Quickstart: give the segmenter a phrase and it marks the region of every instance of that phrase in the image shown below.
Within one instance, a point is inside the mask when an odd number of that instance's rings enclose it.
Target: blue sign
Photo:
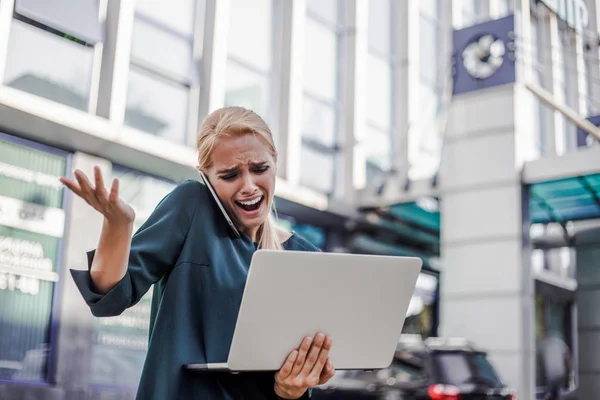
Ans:
[[[577,147],[586,147],[596,140],[596,139],[583,130],[579,128],[577,130]],[[600,126],[600,115],[596,115],[598,116],[593,116],[586,119],[596,126]]]
[[[477,25],[454,31],[453,36],[453,54],[454,78],[453,91],[454,95],[514,82],[516,78],[514,49],[515,27],[514,15],[512,15],[499,19],[485,22]]]

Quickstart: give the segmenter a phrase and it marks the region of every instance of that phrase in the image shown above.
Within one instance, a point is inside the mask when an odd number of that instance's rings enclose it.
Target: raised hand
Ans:
[[[335,371],[334,367],[328,357],[332,344],[332,339],[319,332],[314,339],[309,337],[305,338],[298,349],[291,352],[279,371],[275,374],[275,392],[280,398],[287,399],[299,399],[308,389],[325,383],[334,376]]]
[[[91,206],[103,215],[108,222],[115,225],[127,225],[133,223],[135,217],[135,213],[132,207],[121,199],[118,194],[119,188],[119,183],[118,179],[113,179],[110,192],[106,190],[101,172],[99,167],[94,166],[94,176],[95,184],[93,185],[82,171],[78,170],[73,171],[76,182],[65,177],[60,178],[61,182],[74,193],[83,199]]]

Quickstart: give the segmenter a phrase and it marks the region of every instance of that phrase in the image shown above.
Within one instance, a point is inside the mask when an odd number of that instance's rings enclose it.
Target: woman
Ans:
[[[95,180],[94,186],[81,171],[74,171],[76,182],[62,177],[62,183],[105,216],[97,250],[88,253],[89,271],[71,271],[76,284],[95,316],[113,316],[136,304],[154,283],[149,334],[149,347],[137,395],[140,400],[193,399],[287,399],[310,398],[310,388],[328,381],[334,375],[334,368],[328,358],[332,340],[321,334],[305,338],[297,349],[293,349],[277,373],[261,372],[235,374],[190,372],[182,367],[186,364],[224,362],[227,358],[249,265],[253,253],[257,248],[316,251],[315,247],[298,235],[285,232],[274,225],[270,215],[275,187],[277,154],[269,127],[256,113],[239,107],[228,107],[213,112],[203,122],[197,138],[199,168],[207,177],[240,233],[239,237],[234,236],[207,187],[198,181],[187,181],[178,186],[159,203],[150,217],[132,238],[133,209],[118,197],[118,180],[113,180],[110,192],[106,191],[99,168],[94,168]]]

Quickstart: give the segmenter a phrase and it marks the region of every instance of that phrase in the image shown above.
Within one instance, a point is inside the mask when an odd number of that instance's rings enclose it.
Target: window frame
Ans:
[[[317,24],[335,34],[336,38],[336,77],[335,88],[336,99],[333,101],[324,98],[306,89],[304,82],[302,85],[302,94],[303,104],[306,98],[330,108],[334,113],[335,117],[334,122],[334,137],[333,144],[329,146],[305,136],[307,132],[303,120],[303,125],[301,131],[301,146],[325,156],[333,158],[333,176],[331,180],[331,187],[329,191],[323,192],[328,196],[332,196],[338,183],[337,172],[338,158],[342,150],[340,132],[340,122],[342,107],[342,89],[343,83],[341,80],[344,55],[344,51],[343,47],[344,43],[345,26],[344,22],[347,8],[342,0],[335,0],[337,3],[337,23],[332,23],[311,10],[307,6],[305,10],[305,18]],[[306,186],[321,191],[321,190],[312,185],[308,182],[303,181],[302,173],[299,180]]]
[[[133,56],[133,51],[130,51],[130,59],[128,69],[128,77],[131,70],[142,74],[149,78],[165,82],[185,89],[187,94],[186,111],[186,115],[184,123],[185,129],[182,142],[173,142],[180,145],[188,146],[196,133],[197,124],[195,122],[192,130],[192,119],[196,116],[192,109],[194,103],[193,98],[196,94],[196,89],[199,79],[199,70],[195,68],[198,64],[198,60],[195,56],[195,48],[197,39],[196,34],[196,28],[191,35],[186,35],[173,29],[172,28],[136,9],[134,12],[132,20],[132,34],[133,36],[135,24],[138,19],[151,26],[166,35],[180,39],[188,43],[190,47],[191,68],[190,73],[187,77],[183,77],[151,64]],[[200,14],[205,15],[204,10],[200,9],[207,6],[201,1],[195,0],[193,4],[194,9],[190,11],[193,16],[193,20],[197,21]],[[162,137],[127,124],[123,122],[126,127],[130,129],[134,129],[153,136]],[[127,111],[129,103],[129,95],[126,91],[126,98],[124,104],[124,116]],[[171,139],[164,138],[166,141]]]
[[[86,107],[82,110],[74,107],[73,110],[82,111],[95,115],[97,111],[97,107],[100,79],[100,73],[102,54],[104,45],[102,41],[91,43],[67,33],[47,25],[41,22],[18,13],[15,6],[10,21],[10,25],[7,30],[8,34],[5,40],[7,47],[11,37],[12,25],[15,20],[26,25],[30,28],[37,31],[42,35],[49,35],[54,36],[71,43],[77,46],[81,46],[90,50],[92,62],[89,72],[90,76],[90,81],[87,89],[88,97]],[[8,62],[9,55],[6,51],[5,56],[4,64],[0,70],[0,87],[6,85],[5,81],[6,75],[6,65]],[[31,92],[25,92],[30,94],[59,104],[67,105],[56,100],[43,97]]]
[[[374,57],[380,61],[384,61],[390,69],[390,84],[391,88],[390,95],[390,115],[389,128],[382,127],[376,122],[371,119],[366,111],[366,128],[375,130],[384,133],[388,136],[390,145],[390,150],[388,154],[390,167],[386,170],[368,160],[368,153],[365,159],[365,164],[367,171],[371,168],[377,171],[381,174],[384,180],[395,171],[393,160],[398,156],[398,141],[394,134],[398,129],[398,117],[395,111],[398,100],[398,94],[395,89],[398,81],[397,71],[400,65],[400,59],[396,53],[398,39],[394,33],[394,26],[396,5],[393,0],[389,2],[390,9],[388,10],[389,26],[389,46],[387,54],[372,47],[368,36],[367,41],[368,45],[367,58]],[[369,140],[366,137],[362,140]],[[370,31],[366,34],[370,36]]]
[[[273,121],[269,124],[275,140],[276,132],[280,132],[278,119],[279,111],[279,101],[280,95],[277,83],[280,82],[281,72],[281,59],[277,56],[281,53],[283,25],[283,6],[281,0],[271,0],[271,32],[270,43],[271,65],[270,70],[263,70],[256,66],[232,53],[227,48],[227,67],[231,62],[235,67],[243,69],[251,73],[259,76],[267,81],[269,97],[266,106],[266,115],[261,115],[266,121]]]

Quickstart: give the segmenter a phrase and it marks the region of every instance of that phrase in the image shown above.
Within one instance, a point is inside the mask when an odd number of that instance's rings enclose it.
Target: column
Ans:
[[[579,384],[578,397],[582,399],[595,398],[600,392],[600,346],[600,314],[597,309],[600,301],[600,226],[594,228],[577,232],[575,241],[577,270],[577,278],[578,286],[576,294],[578,322],[577,330],[579,353]]]
[[[290,0],[282,2],[283,13],[281,54],[280,67],[281,84],[279,114],[279,123],[280,131],[278,137],[279,160],[278,175],[284,178],[293,185],[298,185],[300,178],[301,163],[300,158],[302,143],[302,132],[303,74],[306,9],[306,0]]]
[[[103,46],[98,87],[98,97],[96,111],[97,115],[107,118],[118,124],[122,124],[125,116],[130,64],[131,47],[135,9],[135,3],[121,0],[108,0],[105,23],[105,41]]]
[[[75,195],[71,195],[65,209],[67,217],[63,264],[60,274],[61,281],[58,287],[60,303],[59,315],[54,318],[60,322],[56,359],[54,382],[57,386],[62,387],[71,392],[87,391],[92,355],[90,347],[93,331],[93,317],[89,309],[75,285],[70,273],[69,269],[87,269],[87,259],[86,252],[97,247],[100,235],[103,217],[83,200]],[[72,159],[72,169],[80,169],[89,177],[93,177],[93,166],[98,165],[101,169],[106,185],[110,186],[111,166],[110,162],[81,153],[75,153]]]
[[[200,120],[213,111],[223,106],[225,95],[225,80],[227,61],[228,32],[230,0],[206,0],[206,9],[205,20],[206,26],[204,32],[202,74],[200,80],[202,84],[198,115]]]
[[[521,184],[519,175],[521,154],[517,122],[526,96],[522,88],[515,85],[504,85],[455,96],[451,107],[440,179],[441,187],[441,256],[442,263],[441,284],[441,336],[465,337],[488,351],[491,360],[506,383],[517,390],[520,399],[534,399],[534,288],[529,264],[530,254],[528,239],[527,194]]]
[[[343,70],[340,81],[343,88],[341,99],[342,111],[340,115],[339,133],[341,148],[341,155],[337,161],[336,172],[338,179],[336,179],[335,198],[342,199],[348,204],[355,204],[355,195],[354,184],[364,185],[366,173],[366,158],[361,146],[356,144],[362,139],[366,118],[366,95],[368,40],[368,20],[369,6],[366,0],[353,0],[345,2],[345,23],[346,31],[341,40],[346,68]]]

